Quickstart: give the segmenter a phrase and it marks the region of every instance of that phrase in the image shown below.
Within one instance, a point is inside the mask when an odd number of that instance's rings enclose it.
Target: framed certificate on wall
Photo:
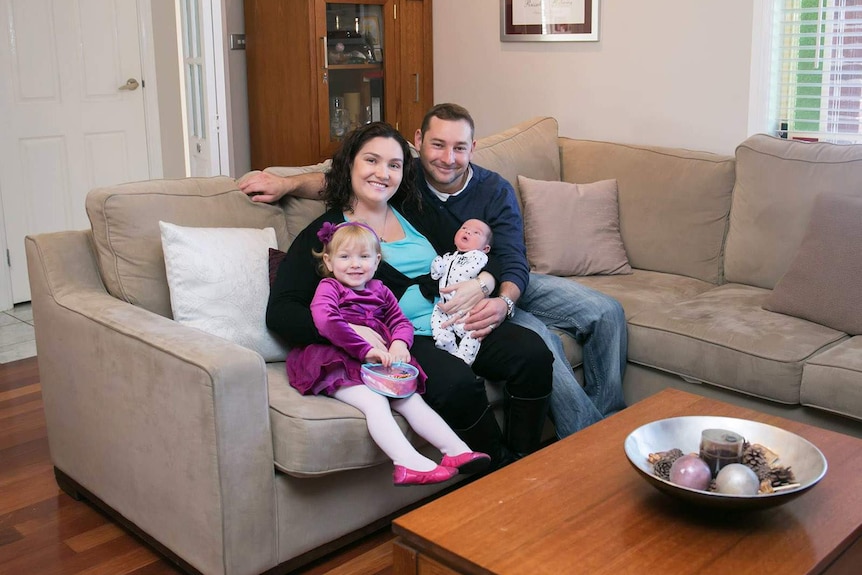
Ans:
[[[500,40],[506,42],[521,41],[598,41],[598,22],[599,0],[501,0],[501,27]]]

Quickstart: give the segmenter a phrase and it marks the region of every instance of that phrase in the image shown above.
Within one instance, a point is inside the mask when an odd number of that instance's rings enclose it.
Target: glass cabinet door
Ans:
[[[386,121],[384,95],[384,58],[385,54],[383,4],[371,4],[327,2],[325,11],[326,31],[323,40],[324,58],[323,89],[327,102],[321,101],[321,134],[323,147],[333,151],[347,132],[363,124],[375,121]]]

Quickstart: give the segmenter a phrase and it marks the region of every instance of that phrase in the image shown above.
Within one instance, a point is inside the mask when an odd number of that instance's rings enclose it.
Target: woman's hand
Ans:
[[[371,345],[376,350],[383,352],[388,352],[387,347],[385,342],[379,334],[369,327],[349,323],[348,325],[363,339]]]
[[[453,324],[463,322],[468,311],[471,312],[475,306],[485,299],[485,295],[482,290],[478,280],[472,279],[451,285],[440,290],[441,294],[446,294],[457,291],[450,301],[446,302],[439,302],[438,305],[441,311],[452,316],[452,318],[443,323],[441,327],[445,328]]]
[[[401,340],[394,340],[388,349],[392,362],[399,362],[406,363],[410,361],[410,355],[409,350],[405,342]]]

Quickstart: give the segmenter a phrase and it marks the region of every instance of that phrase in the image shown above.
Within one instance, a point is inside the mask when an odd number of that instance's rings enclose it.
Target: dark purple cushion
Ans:
[[[286,255],[286,253],[277,249],[269,248],[269,285],[272,286],[275,280],[279,266]]]

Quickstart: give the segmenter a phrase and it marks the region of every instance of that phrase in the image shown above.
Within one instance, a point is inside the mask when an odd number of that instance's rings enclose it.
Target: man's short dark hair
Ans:
[[[457,104],[451,103],[442,103],[434,106],[428,111],[424,117],[421,127],[421,133],[423,138],[428,129],[431,119],[435,117],[445,121],[465,121],[469,124],[471,132],[471,139],[473,139],[475,131],[475,125],[472,117],[467,109]]]

